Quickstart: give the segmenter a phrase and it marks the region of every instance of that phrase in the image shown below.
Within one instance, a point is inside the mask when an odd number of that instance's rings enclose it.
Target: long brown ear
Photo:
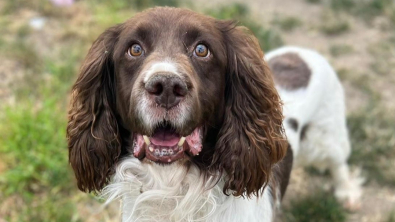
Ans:
[[[223,190],[226,195],[231,189],[234,196],[244,195],[248,197],[252,194],[259,196],[260,192],[269,180],[273,164],[281,160],[286,153],[287,146],[283,137],[282,119],[283,121],[281,101],[275,88],[270,71],[263,59],[263,54],[255,37],[247,32],[246,27],[232,27],[223,31],[227,47],[228,64],[227,68],[225,117],[223,125],[220,131],[213,159],[227,174]]]
[[[119,26],[115,26],[105,31],[93,44],[89,51],[81,68],[80,73],[72,90],[71,106],[69,112],[69,120],[67,128],[67,134],[69,153],[69,160],[78,182],[78,188],[84,192],[99,191],[107,182],[109,177],[112,173],[113,166],[119,157],[121,152],[121,143],[118,126],[115,114],[114,70],[112,58],[113,49],[118,37],[119,31]]]

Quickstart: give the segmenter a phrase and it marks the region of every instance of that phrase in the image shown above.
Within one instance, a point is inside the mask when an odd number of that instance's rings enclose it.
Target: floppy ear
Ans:
[[[216,146],[213,159],[227,174],[223,190],[226,195],[230,189],[235,196],[244,195],[248,197],[252,194],[259,196],[262,189],[268,182],[273,164],[281,160],[286,153],[286,143],[283,136],[281,100],[275,88],[270,71],[263,59],[263,54],[256,38],[248,33],[246,27],[233,27],[223,31],[227,47],[228,60],[226,77],[225,98],[226,103],[224,120]]]
[[[107,183],[109,177],[112,173],[113,166],[119,157],[121,152],[121,143],[117,120],[115,114],[115,83],[114,68],[112,59],[113,49],[118,37],[120,27],[118,25],[107,30],[95,41],[89,51],[81,68],[80,73],[73,87],[67,130],[67,134],[69,153],[69,161],[75,173],[77,180],[79,189],[85,192],[98,191]]]

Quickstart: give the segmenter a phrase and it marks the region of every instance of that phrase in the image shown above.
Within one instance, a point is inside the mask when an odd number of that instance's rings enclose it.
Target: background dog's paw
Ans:
[[[365,178],[361,177],[360,174],[360,170],[358,169],[351,173],[349,180],[335,187],[335,196],[339,201],[343,203],[344,208],[350,211],[355,211],[361,208],[362,185],[365,181]]]

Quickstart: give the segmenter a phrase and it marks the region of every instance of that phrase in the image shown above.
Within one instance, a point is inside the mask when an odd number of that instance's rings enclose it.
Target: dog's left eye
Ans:
[[[139,56],[143,54],[143,50],[141,46],[138,44],[133,44],[129,49],[128,51],[129,55],[135,57]]]
[[[203,44],[198,44],[200,45],[197,45],[194,51],[194,55],[200,57],[206,57],[208,56],[210,51],[209,50],[207,46]]]

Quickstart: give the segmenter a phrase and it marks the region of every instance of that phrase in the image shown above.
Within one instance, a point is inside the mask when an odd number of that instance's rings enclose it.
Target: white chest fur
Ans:
[[[141,221],[202,221],[219,222],[223,221],[230,222],[247,222],[260,221],[267,222],[272,221],[273,213],[273,199],[271,194],[270,187],[266,188],[262,196],[259,198],[254,197],[249,199],[240,197],[228,196],[223,194],[221,181],[217,184],[213,185],[213,180],[205,182],[197,167],[192,166],[188,169],[183,165],[177,163],[167,166],[162,166],[152,163],[143,163],[135,158],[131,157],[120,162],[116,169],[116,173],[111,183],[103,191],[103,196],[107,197],[107,203],[118,198],[122,199],[122,222]]]

